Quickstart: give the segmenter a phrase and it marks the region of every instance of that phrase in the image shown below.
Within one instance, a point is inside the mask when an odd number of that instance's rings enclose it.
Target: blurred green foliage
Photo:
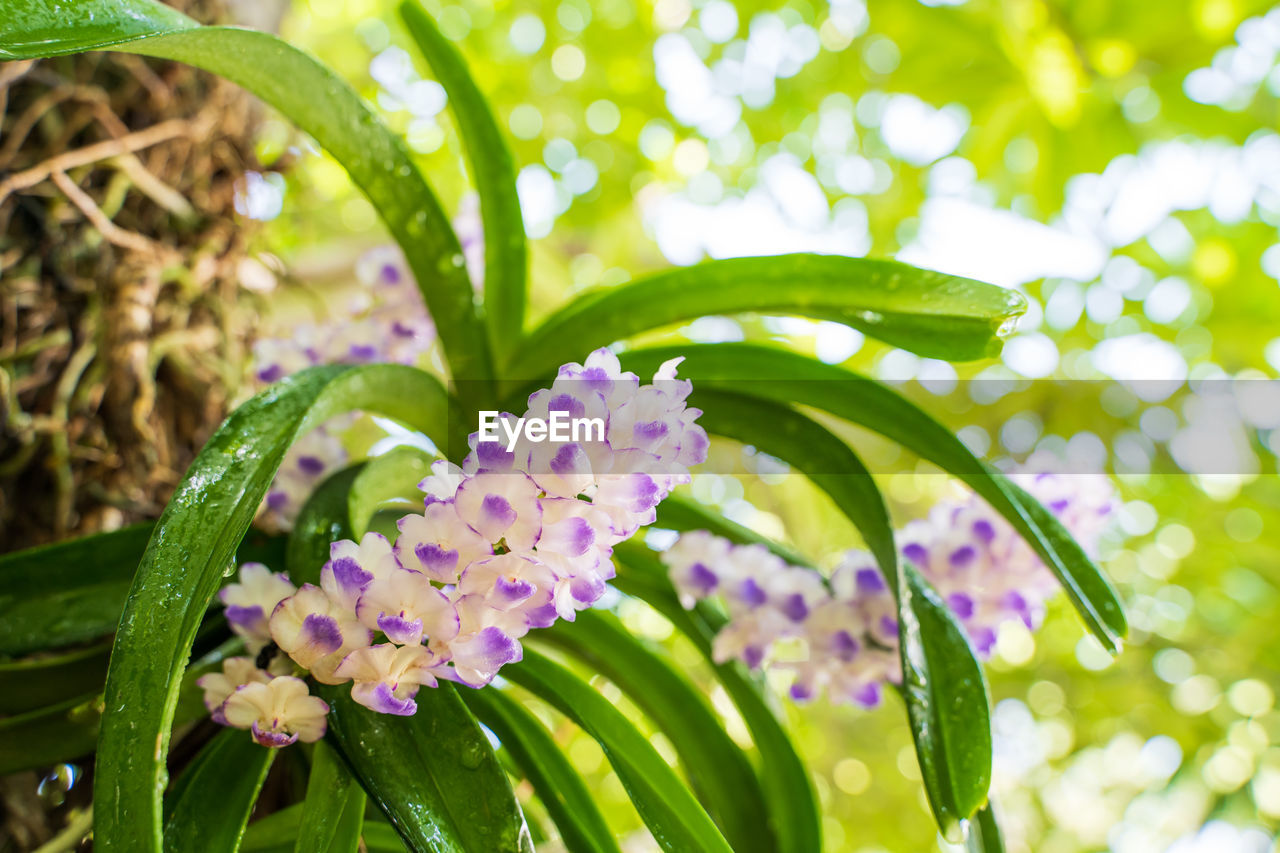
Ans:
[[[1238,850],[1268,849],[1280,822],[1280,685],[1278,555],[1280,424],[1257,418],[1235,434],[1241,474],[1193,477],[1168,443],[1198,412],[1193,390],[1147,403],[1122,394],[1079,392],[1065,380],[1107,380],[1117,358],[1135,375],[1162,375],[1170,363],[1202,391],[1222,379],[1274,377],[1279,370],[1280,74],[1280,13],[1255,0],[1083,0],[763,2],[527,0],[426,4],[447,35],[458,43],[512,139],[532,243],[533,316],[541,316],[579,290],[738,245],[713,232],[700,243],[666,237],[742,210],[774,212],[796,247],[903,257],[1019,287],[1036,303],[1001,362],[960,366],[960,374],[808,321],[709,320],[671,331],[666,339],[787,338],[791,345],[888,379],[935,378],[933,389],[906,387],[995,459],[1040,447],[1105,448],[1122,487],[1128,540],[1113,545],[1104,563],[1131,607],[1132,645],[1110,665],[1061,601],[1040,633],[1006,632],[991,667],[997,732],[996,787],[1011,851],[1124,850],[1229,850],[1199,827],[1216,818],[1260,834],[1237,836]],[[788,709],[823,803],[828,850],[925,850],[936,844],[900,708],[864,712],[819,704]],[[297,0],[282,33],[350,79],[407,138],[448,206],[458,210],[468,191],[461,149],[441,91],[412,60],[390,4],[375,0]],[[342,170],[279,121],[268,123],[259,146],[265,163],[294,148],[299,157],[285,178],[282,209],[263,245],[303,276],[382,239],[372,207],[351,188]],[[742,477],[704,475],[692,487],[696,496],[826,561],[858,537],[801,478],[777,475],[740,447],[721,446],[714,452],[741,459]],[[934,471],[866,437],[900,520],[920,514],[952,485]],[[595,743],[542,707],[621,831],[641,826]],[[937,238],[975,209],[1008,213],[960,257]],[[628,602],[622,612],[634,630],[663,640],[673,635],[662,617]],[[679,661],[698,673],[699,656],[676,643]],[[931,222],[935,201],[968,204]],[[999,381],[1017,392],[974,401]]]

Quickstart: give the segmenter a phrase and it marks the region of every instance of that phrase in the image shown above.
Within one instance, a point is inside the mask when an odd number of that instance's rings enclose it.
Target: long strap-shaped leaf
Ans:
[[[18,552],[0,557],[0,639],[0,655],[20,655],[75,645],[113,633],[117,625],[134,575],[155,526],[151,521],[123,529]],[[278,567],[283,554],[284,537],[253,532],[242,541],[235,556],[238,562],[257,561]],[[33,667],[46,667],[51,661],[32,662]]]
[[[617,843],[584,782],[540,720],[515,700],[497,689],[463,690],[460,695],[477,718],[498,737],[503,747],[525,775],[559,831],[563,844],[570,853],[620,853]]]
[[[195,850],[236,852],[253,807],[276,752],[258,745],[247,732],[228,728],[216,735],[178,779],[173,790],[164,833],[164,848],[171,853],[188,853]]]
[[[378,714],[352,701],[348,685],[319,688],[319,693],[330,704],[329,737],[368,795],[376,802],[411,850],[423,853],[467,853],[477,850],[523,853],[532,849],[529,832],[508,779],[480,727],[451,684],[446,682],[435,688],[422,688],[416,697],[417,713],[409,717]],[[316,581],[332,540],[350,536],[348,490],[364,466],[356,465],[332,475],[313,493],[301,510],[289,546],[297,581]]]
[[[882,434],[964,481],[1010,521],[1058,578],[1089,631],[1112,653],[1117,653],[1128,626],[1116,590],[1054,515],[989,465],[976,458],[956,435],[896,392],[866,377],[785,350],[750,344],[719,344],[637,350],[623,355],[624,363],[633,370],[651,370],[675,354],[687,356],[681,374],[694,377],[696,388],[721,388],[790,403],[812,406]]]
[[[303,814],[295,844],[295,853],[315,853],[322,850],[331,853],[355,853],[359,844],[367,797],[333,747],[321,740],[312,752],[312,763],[303,808]]]
[[[398,9],[409,31],[447,93],[451,109],[457,121],[479,195],[484,239],[484,295],[485,311],[496,355],[502,359],[520,338],[523,330],[526,294],[527,259],[525,233],[520,204],[516,192],[516,173],[513,159],[486,100],[474,82],[460,53],[440,32],[418,0],[405,0]]]
[[[228,78],[272,105],[310,135],[348,170],[355,184],[365,192],[403,250],[436,324],[454,378],[487,383],[493,376],[493,365],[483,321],[476,307],[461,248],[444,211],[414,163],[403,140],[391,132],[347,83],[312,57],[270,34],[230,27],[204,27],[154,0],[32,0],[9,5],[0,24],[0,59],[28,59],[109,48],[188,63]]]
[[[330,702],[329,733],[369,796],[377,803],[410,849],[419,853],[469,853],[483,849],[504,853],[532,853],[532,840],[508,779],[483,732],[451,683],[444,682],[437,688],[423,688],[416,697],[418,712],[410,718],[377,714],[353,701],[345,685],[319,691]]]
[[[598,742],[658,844],[669,853],[731,851],[723,836],[688,788],[635,726],[596,690],[563,667],[531,649],[525,648],[523,662],[506,667],[502,676],[530,691],[572,720]]]
[[[884,504],[870,474],[846,444],[817,423],[784,406],[735,394],[702,390],[700,400],[707,407],[700,421],[710,432],[737,439],[788,461],[823,489],[859,529],[898,598],[900,644],[904,678],[903,691],[926,792],[941,829],[951,841],[962,840],[964,823],[986,801],[990,780],[992,747],[987,690],[982,671],[966,636],[947,608],[908,563],[899,571],[892,530]]]
[[[590,610],[580,613],[573,623],[560,622],[535,636],[540,640],[547,640],[563,648],[623,689],[670,739],[694,789],[736,852],[777,850],[768,818],[768,806],[753,768],[744,753],[727,734],[722,720],[716,715],[703,695],[669,662],[629,633],[612,614]]]
[[[625,568],[614,583],[623,592],[644,600],[665,616],[694,643],[741,714],[760,756],[760,777],[769,805],[769,816],[779,848],[784,853],[810,853],[822,849],[821,818],[808,771],[773,709],[761,684],[749,677],[742,665],[735,662],[717,664],[713,658],[712,641],[721,624],[712,621],[701,604],[693,611],[687,611],[680,605],[666,571],[654,552],[635,542],[616,545],[614,555]]]
[[[1026,308],[1024,299],[1015,292],[968,279],[917,269],[897,262],[837,256],[794,254],[770,257],[719,260],[648,276],[627,284],[578,297],[535,329],[508,363],[519,378],[535,379],[553,373],[559,364],[580,358],[582,353],[641,332],[704,315],[751,312],[798,315],[844,323],[887,342],[927,356],[963,361],[985,357],[999,350],[1001,330]]]
[[[251,823],[243,836],[240,849],[241,853],[292,853],[295,849],[295,839],[299,833],[302,818],[303,804],[298,803],[270,814]],[[388,823],[369,821],[362,826],[361,841],[368,853],[404,853],[406,848],[394,829]]]
[[[431,375],[405,366],[312,367],[266,390],[236,410],[199,453],[160,519],[136,576],[117,631],[107,680],[95,783],[95,844],[102,850],[148,851],[160,849],[160,804],[166,752],[181,679],[200,620],[288,447],[296,438],[329,416],[353,409],[371,410],[409,423],[431,434],[440,430],[445,394]]]

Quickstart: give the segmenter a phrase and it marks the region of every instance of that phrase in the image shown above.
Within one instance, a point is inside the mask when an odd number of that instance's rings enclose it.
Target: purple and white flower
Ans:
[[[318,740],[325,734],[328,705],[317,697],[310,695],[305,681],[291,676],[279,676],[267,682],[252,681],[236,689],[222,705],[222,715],[226,725],[250,730],[255,741],[264,746],[278,748],[297,742],[310,743]]]

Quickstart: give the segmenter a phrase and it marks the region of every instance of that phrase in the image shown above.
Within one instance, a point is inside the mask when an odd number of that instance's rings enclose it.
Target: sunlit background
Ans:
[[[1280,371],[1280,9],[1247,0],[958,0],[801,0],[732,4],[723,0],[480,2],[426,4],[467,57],[515,147],[520,198],[532,243],[535,318],[588,286],[616,284],[644,271],[716,258],[801,250],[886,257],[994,282],[1026,293],[1031,307],[998,359],[956,367],[879,345],[838,324],[776,318],[703,318],[669,334],[670,340],[782,339],[821,358],[897,382],[992,460],[1045,448],[1115,473],[1126,504],[1104,563],[1128,604],[1133,636],[1124,654],[1112,663],[1061,602],[1036,636],[1016,627],[1002,633],[990,669],[996,732],[995,793],[1011,851],[1273,851],[1280,818],[1280,611],[1275,526],[1280,520],[1280,385],[1270,382]],[[240,198],[242,215],[270,221],[246,278],[321,313],[323,288],[347,280],[358,252],[385,241],[371,206],[353,190],[340,167],[278,120],[267,122],[258,150],[281,170],[251,175]],[[828,851],[923,851],[937,846],[901,707],[894,699],[874,713],[817,704],[786,711],[816,780]],[[466,218],[474,205],[444,91],[410,56],[391,4],[373,0],[296,0],[282,33],[339,69],[403,132],[448,208]],[[740,521],[786,539],[826,564],[858,538],[838,513],[796,476],[700,476],[693,493]],[[901,522],[921,514],[952,485],[923,463],[859,435]],[[641,824],[595,743],[542,708],[633,849],[650,849]],[[623,615],[635,631],[667,642],[671,626],[641,605],[624,604]],[[705,672],[691,647],[672,648],[694,675]]]

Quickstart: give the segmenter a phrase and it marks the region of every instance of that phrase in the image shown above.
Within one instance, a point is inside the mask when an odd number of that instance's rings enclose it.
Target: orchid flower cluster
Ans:
[[[868,551],[849,550],[828,579],[814,569],[792,566],[760,545],[736,545],[702,530],[685,533],[661,557],[686,609],[713,595],[724,601],[730,620],[714,639],[713,653],[718,663],[738,659],[751,668],[793,673],[790,695],[799,702],[815,697],[823,688],[832,702],[871,707],[879,705],[884,682],[901,683],[896,602]],[[1014,619],[1035,630],[1043,619],[1046,601],[1058,590],[1055,578],[1012,526],[975,494],[963,500],[938,503],[927,518],[910,522],[897,536],[900,553],[935,587],[967,633],[977,653],[984,658],[992,654],[1000,625]],[[1049,508],[1088,552],[1095,553],[1100,534],[1110,525],[1118,503],[1106,476],[1065,474],[1034,458],[1027,469],[1011,478]]]
[[[254,344],[252,364],[254,383],[261,388],[305,368],[321,364],[418,363],[435,341],[435,329],[413,277],[397,247],[380,247],[363,254],[354,267],[360,287],[343,306],[342,322],[306,322],[292,325],[287,336],[261,338]],[[271,530],[289,530],[302,503],[324,477],[348,463],[350,457],[339,436],[357,420],[354,413],[315,429],[290,449],[265,499],[258,523]]]
[[[410,715],[416,712],[415,694],[443,678],[476,688],[488,684],[503,665],[522,659],[521,637],[596,604],[614,575],[612,548],[654,520],[657,505],[676,486],[690,481],[689,466],[705,461],[709,438],[696,421],[701,412],[686,405],[692,382],[675,378],[679,358],[665,363],[646,386],[605,348],[578,364],[563,365],[552,387],[532,393],[525,418],[551,420],[554,413],[602,418],[605,432],[582,440],[541,442],[525,437],[507,442],[470,438],[471,451],[460,467],[440,460],[419,487],[426,494],[424,512],[400,518],[395,542],[375,533],[334,543],[317,585],[294,586],[286,576],[249,563],[221,594],[229,624],[258,659],[232,658],[219,673],[201,678],[206,704],[217,722],[250,729],[258,742],[271,747],[314,738],[324,729],[324,702],[299,692],[294,673],[304,671],[321,684],[351,683],[352,699],[379,713]]]

